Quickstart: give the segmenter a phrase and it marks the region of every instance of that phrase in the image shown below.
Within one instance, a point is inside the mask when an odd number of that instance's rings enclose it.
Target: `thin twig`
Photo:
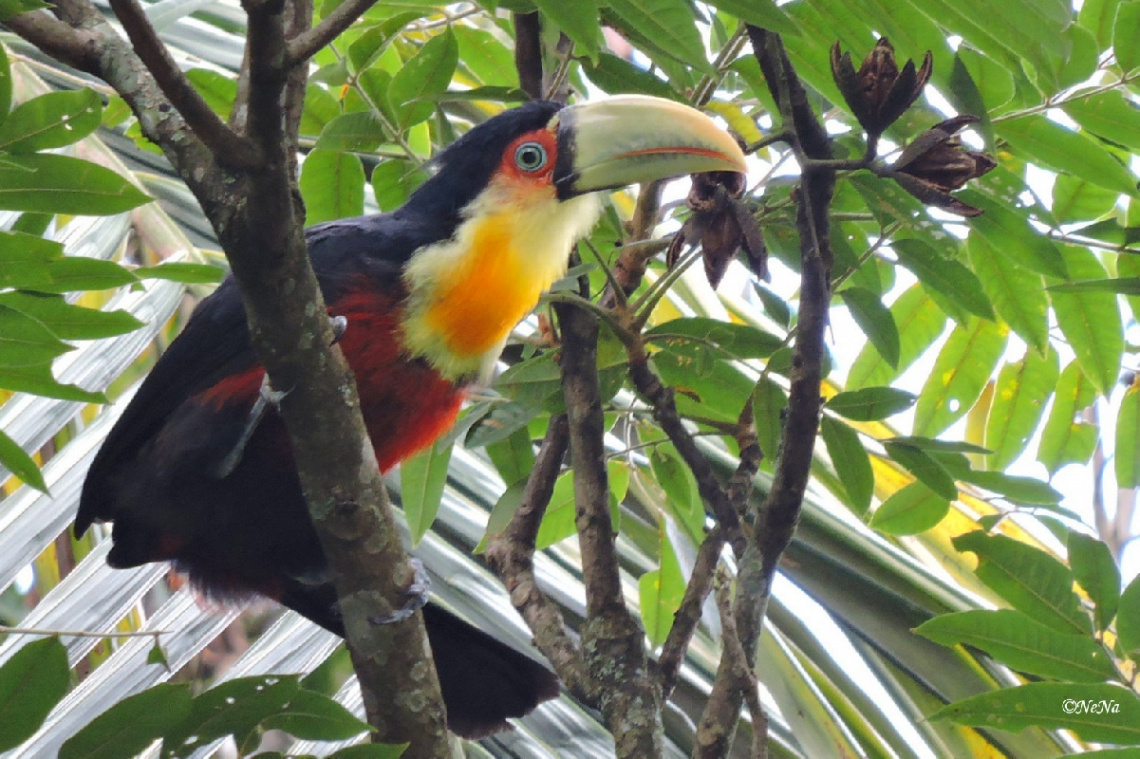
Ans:
[[[520,504],[507,528],[489,541],[486,556],[489,564],[498,574],[510,594],[511,601],[535,636],[536,645],[553,665],[560,678],[575,695],[586,703],[597,706],[597,688],[590,679],[581,653],[569,635],[560,610],[539,587],[534,570],[534,557],[537,534],[548,505],[568,447],[568,426],[565,414],[551,417],[545,437],[536,456],[535,464],[524,488]]]
[[[704,603],[712,589],[715,572],[725,544],[724,531],[718,526],[708,532],[698,551],[683,598],[674,616],[674,620],[657,661],[659,680],[664,700],[668,699],[676,684],[680,668],[701,617]]]
[[[126,32],[136,52],[153,76],[160,89],[194,132],[211,151],[220,165],[235,168],[250,168],[260,165],[264,158],[258,147],[237,135],[209,106],[180,70],[167,49],[161,42],[137,0],[110,0],[110,5]]]
[[[346,0],[339,5],[315,27],[288,40],[285,47],[284,66],[289,68],[306,63],[315,54],[334,40],[375,4],[376,0]]]

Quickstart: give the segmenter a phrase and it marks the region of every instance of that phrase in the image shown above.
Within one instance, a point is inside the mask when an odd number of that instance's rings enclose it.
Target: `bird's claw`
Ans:
[[[348,326],[348,321],[346,317],[342,315],[331,317],[331,326],[333,333],[333,339],[330,345],[335,345],[341,340]]]
[[[272,388],[267,372],[263,377],[259,390],[258,396],[249,412],[244,426],[237,442],[222,461],[215,467],[214,474],[220,479],[224,478],[233,472],[243,456],[246,446],[264,415],[268,407],[272,406],[274,410],[279,411],[281,402],[291,391],[277,391]]]
[[[370,622],[377,625],[390,624],[408,619],[418,610],[422,608],[428,601],[431,581],[421,561],[411,557],[410,561],[414,571],[413,581],[403,593],[407,600],[401,608],[389,613],[368,618]]]

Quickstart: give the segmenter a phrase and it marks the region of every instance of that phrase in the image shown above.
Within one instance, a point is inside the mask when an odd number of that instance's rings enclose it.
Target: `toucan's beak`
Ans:
[[[563,108],[554,118],[552,125],[557,134],[558,154],[554,178],[559,197],[563,199],[586,193],[687,174],[715,171],[746,172],[745,157],[734,139],[700,111],[676,102],[649,96],[627,95]]]

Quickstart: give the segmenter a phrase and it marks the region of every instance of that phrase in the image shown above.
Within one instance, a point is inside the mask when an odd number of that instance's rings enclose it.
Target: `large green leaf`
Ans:
[[[969,328],[956,327],[939,353],[934,366],[920,394],[915,410],[914,434],[928,436],[937,435],[967,413],[977,400],[1005,349],[1008,331],[1004,326],[982,319],[975,319]]]
[[[898,366],[893,368],[869,343],[859,352],[849,371],[846,387],[852,389],[889,384],[908,367],[943,333],[947,318],[922,287],[915,285],[905,292],[891,305],[891,313],[898,330],[900,347]]]
[[[66,741],[59,749],[59,759],[117,759],[137,754],[183,721],[192,712],[190,683],[166,683],[157,685],[125,699],[114,705]]]
[[[958,261],[941,257],[934,248],[918,239],[901,239],[892,244],[901,264],[911,270],[928,289],[947,298],[956,305],[981,318],[994,319],[994,312],[981,281],[970,269]]]
[[[1123,329],[1119,305],[1114,293],[1049,291],[1049,295],[1060,327],[1084,372],[1101,394],[1108,394],[1115,383],[1120,371],[1123,346]],[[1086,280],[1102,278],[1106,273],[1103,267],[1089,250],[1066,245],[1064,253],[1067,266],[1074,280]]]
[[[1057,353],[1051,350],[1044,356],[1030,349],[1019,362],[1006,364],[999,373],[986,428],[985,446],[993,452],[987,457],[987,468],[1001,471],[1021,455],[1033,434],[1057,383],[1059,372]]]
[[[1023,673],[1067,681],[1093,683],[1114,679],[1117,673],[1109,653],[1089,635],[1061,633],[1016,610],[973,610],[937,617],[916,628],[916,632],[943,645],[968,645],[982,650],[1004,664]]]
[[[1069,729],[1083,740],[1127,744],[1140,743],[1140,699],[1132,691],[1119,686],[1104,684],[1079,684],[1038,682],[986,693],[948,705],[929,717],[935,720],[951,720],[961,724],[1015,731],[1031,726]]]
[[[68,156],[49,154],[8,155],[0,163],[0,209],[20,211],[93,215],[103,215],[123,212],[148,202],[149,198],[128,181],[114,172],[90,162]]]
[[[1045,166],[1080,178],[1092,183],[1123,194],[1137,195],[1137,178],[1110,153],[1088,136],[1070,130],[1043,116],[1036,115],[1014,119],[995,125],[996,132],[1027,158],[1038,161]]]
[[[1090,620],[1080,607],[1079,599],[1072,589],[1073,575],[1069,569],[1042,550],[1003,535],[987,535],[980,531],[972,531],[955,538],[954,545],[959,551],[970,551],[978,556],[977,576],[1016,609],[1057,631],[1068,634],[1086,634],[1090,632]]]
[[[698,70],[705,70],[709,68],[700,34],[696,26],[692,9],[682,0],[611,0],[607,4],[612,12],[626,25],[641,36],[655,42],[659,47]]]
[[[350,153],[315,148],[307,157],[302,167],[300,186],[306,205],[306,224],[310,225],[331,220],[359,215],[363,212],[365,175],[360,159]]]
[[[841,421],[825,416],[821,423],[821,433],[829,455],[835,468],[836,474],[843,486],[850,506],[855,513],[862,514],[866,512],[870,505],[874,487],[874,474],[867,452],[854,429]]]
[[[455,35],[449,30],[430,39],[414,57],[408,61],[392,78],[388,92],[388,96],[398,115],[400,126],[406,128],[427,120],[435,110],[436,105],[427,98],[442,92],[448,88],[458,61],[458,45]]]
[[[1086,463],[1092,455],[1097,439],[1097,427],[1081,420],[1081,413],[1093,403],[1097,394],[1095,387],[1082,371],[1079,364],[1074,360],[1062,371],[1053,396],[1053,405],[1042,431],[1037,457],[1051,475],[1067,463]]]
[[[56,637],[27,642],[0,667],[0,750],[12,749],[36,732],[50,712],[67,692],[70,681],[66,650]]]
[[[76,91],[47,93],[32,99],[15,108],[0,125],[0,150],[12,153],[25,153],[62,147],[76,142],[94,131],[100,125],[102,108],[100,97],[92,90],[84,88]]]

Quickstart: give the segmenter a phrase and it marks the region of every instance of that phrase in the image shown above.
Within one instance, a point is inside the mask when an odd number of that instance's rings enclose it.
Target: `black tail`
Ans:
[[[438,674],[450,729],[460,736],[473,739],[510,728],[507,718],[524,716],[542,702],[557,697],[560,683],[554,673],[529,657],[430,602],[422,611]],[[281,603],[339,636],[344,637],[344,628],[336,603],[335,592],[330,585],[303,585],[297,582],[282,596]]]

